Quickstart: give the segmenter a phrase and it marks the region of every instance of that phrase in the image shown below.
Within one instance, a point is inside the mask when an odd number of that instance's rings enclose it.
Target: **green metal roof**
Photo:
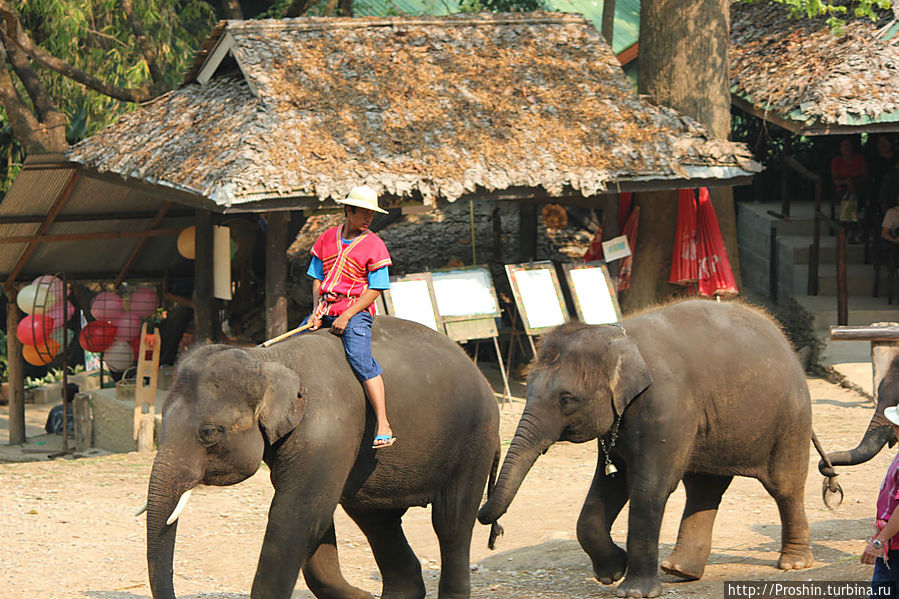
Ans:
[[[444,15],[459,12],[460,0],[354,0],[354,13],[358,16],[387,16],[407,14],[412,15]],[[613,51],[618,54],[638,41],[639,27],[640,0],[616,0],[616,10],[615,29],[613,39]],[[599,30],[601,29],[603,0],[544,0],[547,10],[581,14]]]

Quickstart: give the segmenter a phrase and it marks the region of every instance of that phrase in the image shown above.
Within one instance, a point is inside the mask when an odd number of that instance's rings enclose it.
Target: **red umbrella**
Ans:
[[[636,205],[631,212],[623,228],[623,234],[627,237],[628,244],[631,249],[632,255],[621,259],[618,276],[618,290],[622,291],[629,288],[633,259],[633,254],[637,239],[637,235],[640,207]]]
[[[600,224],[590,244],[583,257],[583,261],[591,261],[603,259],[602,240],[602,225]]]
[[[679,189],[677,228],[669,282],[682,285],[694,284],[698,279],[697,242],[697,210],[695,198],[692,189]]]
[[[631,211],[633,196],[632,192],[619,193],[619,231],[623,231]]]
[[[698,291],[700,295],[709,296],[730,296],[739,294],[736,283],[729,261],[718,222],[707,188],[700,188],[699,192],[697,212],[698,236],[699,275]]]

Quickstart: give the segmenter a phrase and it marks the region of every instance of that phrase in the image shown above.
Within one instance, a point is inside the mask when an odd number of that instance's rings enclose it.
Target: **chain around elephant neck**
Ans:
[[[605,473],[611,476],[617,471],[611,463],[611,456],[610,454],[617,440],[620,420],[620,417],[616,414],[613,424],[609,432],[609,442],[607,447],[605,438],[600,437],[599,441],[604,456],[605,464]]]
[[[627,337],[627,330],[621,324],[616,322],[617,323],[609,323],[605,326],[610,326],[617,327],[622,333],[624,337]]]

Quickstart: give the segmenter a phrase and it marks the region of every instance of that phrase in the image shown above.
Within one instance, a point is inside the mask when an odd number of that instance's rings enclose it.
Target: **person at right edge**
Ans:
[[[899,454],[896,455],[888,468],[879,492],[876,507],[875,535],[870,538],[861,557],[861,563],[874,565],[872,580],[871,598],[889,597],[893,599],[897,598],[897,584],[899,577],[899,512],[896,508],[899,503]],[[893,426],[894,434],[899,438],[899,407],[893,406],[885,409],[884,416]]]

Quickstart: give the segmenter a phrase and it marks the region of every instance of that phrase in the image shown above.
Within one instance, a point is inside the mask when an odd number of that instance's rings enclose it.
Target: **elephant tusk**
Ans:
[[[149,502],[145,501],[142,507],[135,513],[135,517],[137,517],[141,515],[146,512],[148,505],[148,503]]]
[[[179,517],[186,505],[192,491],[192,489],[188,489],[180,498],[178,503],[172,513],[169,517],[166,522],[167,526],[173,524]]]

